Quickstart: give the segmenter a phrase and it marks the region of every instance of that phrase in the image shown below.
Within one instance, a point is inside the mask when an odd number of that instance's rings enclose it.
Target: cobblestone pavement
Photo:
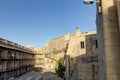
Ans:
[[[38,72],[34,71],[30,71],[32,72],[29,72],[13,80],[62,80],[62,79],[50,72],[44,72],[36,71]]]

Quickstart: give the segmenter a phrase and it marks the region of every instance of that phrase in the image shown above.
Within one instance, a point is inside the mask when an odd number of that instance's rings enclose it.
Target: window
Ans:
[[[96,48],[98,48],[98,44],[96,39],[95,42]]]
[[[95,69],[95,65],[92,65],[92,71],[93,75],[92,73],[93,77],[93,80],[95,80],[95,76],[96,70]]]
[[[0,50],[0,59],[2,56],[2,50]]]
[[[80,41],[81,47],[82,48],[86,47],[84,45],[84,41],[82,41],[81,43]]]

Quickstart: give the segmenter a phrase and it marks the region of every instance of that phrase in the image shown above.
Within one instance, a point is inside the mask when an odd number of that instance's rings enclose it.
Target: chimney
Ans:
[[[80,34],[80,31],[78,27],[76,27],[76,36]]]

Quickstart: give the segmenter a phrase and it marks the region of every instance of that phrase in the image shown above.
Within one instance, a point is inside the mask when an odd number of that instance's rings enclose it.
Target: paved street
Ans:
[[[36,71],[38,72],[34,71],[30,71],[32,72],[29,72],[23,75],[24,76],[19,76],[21,77],[14,79],[17,80],[62,80],[62,79],[50,72],[42,72]]]
[[[55,75],[50,72],[44,72],[46,73],[42,73],[43,79],[44,80],[63,80],[61,78]]]

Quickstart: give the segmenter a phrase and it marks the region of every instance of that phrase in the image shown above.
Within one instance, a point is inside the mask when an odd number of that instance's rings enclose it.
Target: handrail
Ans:
[[[50,57],[45,54],[45,57],[53,60],[57,62],[59,62],[59,61],[55,59]]]

